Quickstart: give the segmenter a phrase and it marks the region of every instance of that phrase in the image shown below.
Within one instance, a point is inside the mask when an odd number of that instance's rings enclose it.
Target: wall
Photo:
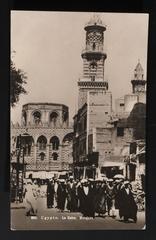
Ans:
[[[141,103],[145,103],[146,105],[146,92],[140,92],[139,95],[139,102]]]
[[[115,102],[115,113],[119,115],[124,113],[125,107],[125,105],[124,98],[118,98],[120,99],[116,99]]]
[[[62,161],[68,162],[68,160],[71,164],[72,160],[72,156],[71,154],[72,148],[71,150],[71,146],[69,143],[68,155],[66,155],[64,151],[62,149],[62,142],[65,135],[72,132],[74,130],[71,128],[54,129],[48,128],[38,128],[30,127],[27,129],[27,133],[31,135],[34,139],[34,143],[32,149],[31,154],[29,157],[25,157],[25,161],[28,163],[27,168],[27,169],[32,170],[62,170]],[[46,151],[44,151],[38,150],[37,144],[37,140],[40,135],[41,137],[41,135],[45,136],[47,140],[47,144]],[[12,127],[11,131],[11,135],[12,143],[13,145],[13,138],[20,135],[21,134],[25,133],[25,128],[19,127]],[[52,148],[50,144],[50,140],[52,136],[56,136],[59,138],[60,142],[60,146],[58,151],[52,151]],[[58,160],[53,161],[51,157],[52,152],[58,152],[59,156]],[[46,156],[45,160],[41,161],[39,158],[39,153],[41,152],[45,152]],[[14,149],[11,146],[12,150]]]
[[[94,91],[90,91],[88,94],[88,110],[89,124],[88,128],[91,129],[95,127],[105,127],[110,118],[112,111],[112,96],[110,92],[104,91],[97,91],[99,92]]]

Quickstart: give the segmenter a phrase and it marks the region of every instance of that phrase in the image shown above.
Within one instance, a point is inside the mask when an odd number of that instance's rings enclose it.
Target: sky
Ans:
[[[21,69],[27,74],[27,84],[24,86],[28,93],[27,95],[21,95],[20,100],[15,107],[11,109],[11,121],[20,123],[21,119],[21,115],[22,105],[31,102],[47,102],[64,104],[69,106],[70,122],[76,113],[78,106],[78,89],[77,82],[82,75],[83,62],[80,54],[85,47],[85,33],[84,26],[90,19],[94,13],[90,12],[55,12],[33,11],[11,11],[11,50],[16,52],[11,54],[16,67]],[[117,98],[121,97],[125,94],[132,92],[131,83],[133,76],[134,70],[139,60],[144,70],[144,77],[146,80],[146,75],[148,35],[148,14],[116,13],[98,13],[101,19],[107,27],[105,32],[104,49],[107,55],[105,63],[105,79],[109,84],[109,91],[111,91],[113,96],[113,101]]]

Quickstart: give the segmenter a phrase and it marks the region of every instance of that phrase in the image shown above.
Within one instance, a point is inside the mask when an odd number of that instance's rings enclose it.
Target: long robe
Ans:
[[[73,212],[77,211],[78,206],[78,202],[77,193],[76,184],[74,183],[71,185],[69,182],[67,185],[67,192],[68,194],[67,198],[68,202],[67,205],[68,211],[69,209],[72,213]]]
[[[96,213],[102,214],[106,213],[106,199],[107,201],[106,194],[106,186],[104,185],[105,186],[101,186],[96,189],[96,194],[95,205],[95,209]]]
[[[115,200],[115,209],[119,209],[120,207],[121,201],[122,203],[121,191],[122,187],[123,187],[121,183],[118,183],[114,186],[113,191],[113,192]]]
[[[55,194],[54,189],[54,184],[50,182],[49,182],[47,186],[47,207],[50,208],[53,206],[54,202],[54,192]]]
[[[62,212],[65,208],[65,204],[67,197],[67,192],[66,185],[61,183],[61,184],[58,185],[57,194],[57,202],[58,210],[59,208]]]
[[[80,203],[80,210],[84,217],[93,217],[94,219],[95,215],[95,210],[94,199],[95,193],[93,188],[89,186],[88,187],[88,194],[85,193],[84,188],[82,185],[81,187],[79,187],[78,191]]]
[[[37,186],[34,184],[27,184],[27,186],[25,188],[24,193],[25,191],[25,196],[24,200],[26,209],[26,214],[29,215],[36,215],[37,213]]]
[[[124,217],[125,220],[128,220],[129,218],[134,220],[135,222],[137,218],[137,204],[136,204],[132,193],[130,189],[129,191],[129,195],[126,191],[124,187],[121,191],[120,196],[121,196],[121,200],[119,210],[119,214],[120,218],[123,217]]]

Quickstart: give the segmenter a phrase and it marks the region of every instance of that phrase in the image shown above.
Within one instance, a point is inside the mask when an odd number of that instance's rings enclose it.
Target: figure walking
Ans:
[[[37,214],[37,195],[38,197],[37,192],[37,185],[34,183],[33,183],[31,179],[29,179],[26,186],[25,185],[24,194],[25,202],[26,212],[26,216],[36,216]]]

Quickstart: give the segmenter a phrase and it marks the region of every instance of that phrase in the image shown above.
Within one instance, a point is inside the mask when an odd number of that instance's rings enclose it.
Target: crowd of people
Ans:
[[[123,221],[128,222],[131,218],[136,224],[137,220],[137,204],[136,204],[132,188],[132,186],[129,181],[125,181],[124,179],[106,179],[108,178],[88,179],[74,180],[73,176],[71,176],[67,179],[58,179],[54,178],[47,180],[46,187],[46,198],[47,208],[57,208],[61,212],[67,211],[72,212],[79,212],[85,217],[89,217],[94,218],[98,216],[104,217],[107,215],[114,218],[116,217],[116,210],[118,210],[119,216]],[[26,184],[24,190],[24,198],[26,206],[26,215],[28,216],[37,214],[37,206],[36,201],[40,194],[39,188],[36,180],[29,179]]]

